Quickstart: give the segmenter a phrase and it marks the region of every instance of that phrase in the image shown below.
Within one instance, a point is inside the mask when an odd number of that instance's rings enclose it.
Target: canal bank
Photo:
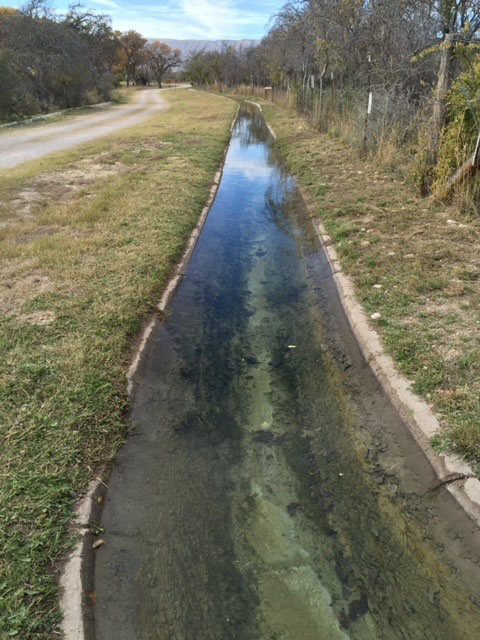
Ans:
[[[220,189],[167,321],[153,330],[133,388],[133,422],[135,426],[109,483],[102,523],[104,530],[95,568],[96,628],[97,638],[335,638],[473,638],[479,618],[475,595],[478,584],[478,556],[473,532],[444,488],[435,489],[434,474],[367,366],[343,314],[325,254],[318,249],[318,242],[294,183],[272,152],[268,132],[257,112],[245,110],[237,122]]]

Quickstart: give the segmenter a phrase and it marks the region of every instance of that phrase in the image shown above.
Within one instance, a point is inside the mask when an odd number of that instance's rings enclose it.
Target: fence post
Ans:
[[[367,149],[368,135],[368,127],[370,115],[372,110],[373,98],[373,94],[371,90],[371,56],[369,53],[368,58],[368,75],[367,86],[368,98],[364,129],[363,146],[363,151],[365,154]]]

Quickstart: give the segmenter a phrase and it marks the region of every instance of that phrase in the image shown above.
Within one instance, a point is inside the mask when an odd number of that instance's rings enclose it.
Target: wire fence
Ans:
[[[375,87],[368,91],[350,87],[336,87],[333,83],[323,89],[316,88],[280,89],[273,87],[259,87],[244,85],[233,87],[217,84],[204,87],[210,90],[246,97],[257,97],[296,112],[309,120],[318,131],[346,137],[352,145],[368,155],[379,154],[383,156],[392,152],[396,148],[405,151],[406,147],[418,144],[419,133],[426,127],[430,105],[426,98],[419,97],[404,91]]]
[[[373,159],[413,183],[423,194],[432,192],[443,201],[454,197],[460,210],[469,211],[480,217],[480,173],[477,168],[480,163],[480,108],[476,99],[473,108],[469,100],[465,109],[465,122],[468,114],[472,122],[471,130],[461,131],[455,136],[455,129],[445,129],[441,141],[439,161],[433,169],[428,162],[428,153],[431,137],[432,99],[431,91],[424,94],[394,87],[372,86],[369,90],[352,87],[337,87],[332,83],[323,88],[310,88],[284,89],[243,85],[234,87],[218,84],[204,86],[206,90],[247,98],[254,98],[273,103],[298,114],[310,121],[314,129],[345,140],[362,155]]]

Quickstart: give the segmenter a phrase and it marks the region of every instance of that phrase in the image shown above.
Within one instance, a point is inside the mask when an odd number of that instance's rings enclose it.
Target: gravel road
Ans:
[[[113,133],[123,128],[132,126],[142,122],[167,106],[158,89],[139,91],[135,96],[135,101],[126,105],[107,107],[105,112],[95,113],[69,118],[60,122],[29,127],[3,133],[0,137],[0,170],[14,167],[28,161],[36,159],[53,152],[64,150],[99,137]]]

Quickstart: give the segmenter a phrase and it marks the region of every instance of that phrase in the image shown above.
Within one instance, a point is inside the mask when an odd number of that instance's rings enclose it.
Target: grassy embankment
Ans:
[[[360,159],[347,142],[328,134],[319,134],[297,115],[277,107],[265,106],[266,115],[278,136],[277,145],[303,188],[314,215],[321,219],[335,243],[345,271],[354,281],[357,293],[368,314],[381,313],[381,318],[374,322],[387,350],[392,354],[399,368],[412,383],[412,388],[430,404],[439,417],[444,431],[433,443],[438,447],[457,451],[476,465],[480,464],[480,256],[478,249],[480,238],[480,220],[464,218],[450,206],[419,197],[395,169]]]
[[[184,91],[165,92],[170,108],[142,125],[73,150],[2,173],[0,188],[0,354],[0,430],[2,441],[0,468],[2,489],[0,507],[0,638],[54,638],[59,616],[56,594],[55,567],[71,542],[66,534],[74,500],[101,468],[106,469],[126,431],[126,396],[125,373],[132,337],[139,332],[141,320],[158,301],[162,289],[207,198],[212,179],[222,159],[236,105],[231,101],[209,95]]]

